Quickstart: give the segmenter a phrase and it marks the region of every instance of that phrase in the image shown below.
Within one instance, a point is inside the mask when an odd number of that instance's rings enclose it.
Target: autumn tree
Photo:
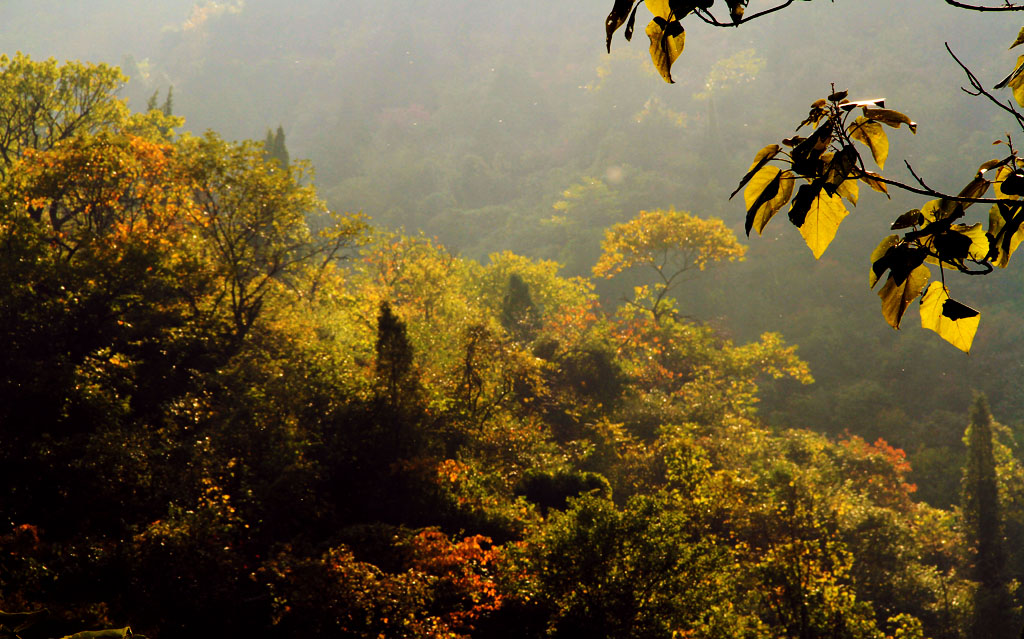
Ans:
[[[647,272],[653,271],[657,278],[652,291],[645,286],[637,287],[632,305],[648,310],[657,322],[674,306],[668,294],[689,275],[696,271],[701,271],[718,262],[742,260],[747,248],[738,243],[734,234],[721,220],[700,218],[683,211],[657,209],[652,211],[642,211],[630,221],[612,226],[606,231],[602,246],[603,251],[593,270],[595,276],[609,278],[625,270],[641,269]]]

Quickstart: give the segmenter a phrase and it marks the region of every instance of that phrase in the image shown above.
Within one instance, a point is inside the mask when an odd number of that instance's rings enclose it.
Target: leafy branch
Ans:
[[[945,282],[946,269],[969,275],[983,275],[1006,265],[1024,237],[1024,200],[1024,160],[1020,159],[1009,135],[995,143],[1008,146],[1009,155],[982,163],[969,183],[955,196],[930,187],[909,162],[904,162],[916,184],[895,180],[869,170],[857,143],[867,148],[880,171],[888,155],[888,139],[882,125],[897,128],[904,124],[914,133],[917,125],[903,113],[884,108],[884,99],[849,101],[846,92],[833,91],[831,95],[812,104],[807,118],[797,127],[817,127],[808,137],[795,136],[777,144],[769,145],[760,151],[732,197],[743,188],[747,208],[746,231],[756,229],[759,234],[776,213],[790,202],[789,217],[818,259],[834,237],[842,220],[849,214],[843,201],[856,205],[859,181],[888,196],[887,186],[933,198],[922,206],[899,215],[889,229],[903,233],[886,236],[872,254],[869,283],[872,288],[887,275],[879,294],[884,318],[894,328],[898,328],[911,301],[920,297],[921,323],[964,351],[969,351],[980,319],[980,313],[950,298]],[[970,96],[983,96],[1008,113],[1024,130],[1024,118],[1011,101],[1004,103],[993,95],[947,45],[948,52],[966,73],[971,89],[963,88]],[[1024,103],[1024,55],[1013,73],[996,86],[1013,88],[1018,103]],[[968,208],[976,204],[991,205],[987,222],[963,223]],[[939,266],[940,280],[927,286],[930,275],[928,264]],[[805,181],[793,197],[794,181]],[[1011,48],[1024,42],[1023,30]],[[985,197],[991,187],[995,197]]]

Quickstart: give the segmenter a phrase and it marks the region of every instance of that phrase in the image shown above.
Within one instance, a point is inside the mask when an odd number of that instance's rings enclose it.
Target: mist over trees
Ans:
[[[1013,67],[1020,14],[971,14],[934,0],[799,3],[734,30],[687,24],[687,43],[667,85],[652,67],[645,36],[604,49],[605,0],[568,3],[399,2],[123,0],[17,1],[4,5],[0,91],[0,331],[7,346],[0,367],[0,475],[0,633],[40,638],[128,625],[147,636],[562,637],[972,637],[1021,626],[1024,524],[1019,443],[1024,425],[1021,265],[972,282],[965,301],[986,313],[968,356],[914,326],[896,333],[878,319],[879,299],[866,285],[880,223],[922,202],[901,193],[860,201],[819,261],[781,219],[741,244],[747,206],[727,198],[765,143],[786,138],[812,101],[837,89],[912,113],[919,135],[889,135],[888,174],[909,180],[901,159],[947,193],[963,187],[965,158],[988,158],[1007,125],[1001,115],[959,90],[965,79],[943,42],[991,87]]]

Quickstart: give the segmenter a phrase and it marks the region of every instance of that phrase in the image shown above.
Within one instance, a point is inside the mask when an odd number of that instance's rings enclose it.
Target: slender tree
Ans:
[[[985,395],[978,393],[971,408],[970,423],[966,431],[967,458],[963,478],[962,508],[969,540],[973,548],[973,579],[978,582],[971,625],[971,636],[975,639],[985,639],[1011,636],[1010,615],[1011,605],[1004,568],[1005,560],[1002,538],[1002,522],[993,438],[993,422]]]

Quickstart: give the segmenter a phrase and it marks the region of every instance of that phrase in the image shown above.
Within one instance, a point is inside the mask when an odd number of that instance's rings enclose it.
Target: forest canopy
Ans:
[[[379,192],[365,173],[328,183],[334,192],[408,200],[454,220],[452,236],[501,221],[538,252],[495,250],[475,258],[434,237],[331,210],[301,153],[286,147],[285,126],[259,124],[256,141],[231,142],[216,133],[190,134],[175,112],[196,90],[145,90],[147,109],[135,114],[117,96],[125,77],[110,65],[44,62],[20,54],[2,61],[0,127],[11,141],[0,181],[0,328],[9,347],[0,358],[0,473],[7,488],[0,515],[0,634],[34,637],[165,636],[538,637],[974,637],[1019,628],[1024,512],[1020,502],[1019,427],[997,422],[987,402],[940,389],[951,410],[918,420],[879,391],[898,352],[868,368],[876,383],[833,384],[840,356],[820,376],[791,341],[767,329],[746,337],[717,318],[701,318],[700,295],[720,295],[734,306],[747,290],[724,285],[742,268],[760,268],[766,288],[794,274],[767,270],[718,209],[690,204],[658,172],[641,168],[672,130],[689,125],[712,139],[720,128],[667,101],[648,99],[632,132],[644,139],[630,162],[559,167],[548,157],[582,148],[600,121],[580,118],[573,138],[552,118],[536,156],[518,156],[500,145],[481,145],[457,159],[415,153],[423,128],[455,113],[434,103],[390,105],[366,120],[376,139],[347,162],[387,165],[389,182],[435,190],[415,199],[406,191]],[[702,103],[711,115],[759,64],[755,51],[723,65]],[[190,19],[195,31],[262,6],[213,3]],[[496,203],[526,182],[548,199],[540,207]],[[602,108],[625,75],[618,69],[585,95]],[[731,188],[689,159],[687,180]],[[182,27],[180,52],[230,40],[195,38]],[[819,344],[845,325],[817,315]],[[993,397],[996,414],[1017,420],[1009,394]],[[787,287],[787,332],[802,321]],[[514,73],[486,88],[499,104]],[[543,179],[525,169],[546,156]],[[760,202],[751,226],[768,223]],[[640,199],[641,192],[663,193],[665,202]],[[813,405],[814,391],[827,394],[824,409]],[[140,59],[132,73],[160,68]]]

